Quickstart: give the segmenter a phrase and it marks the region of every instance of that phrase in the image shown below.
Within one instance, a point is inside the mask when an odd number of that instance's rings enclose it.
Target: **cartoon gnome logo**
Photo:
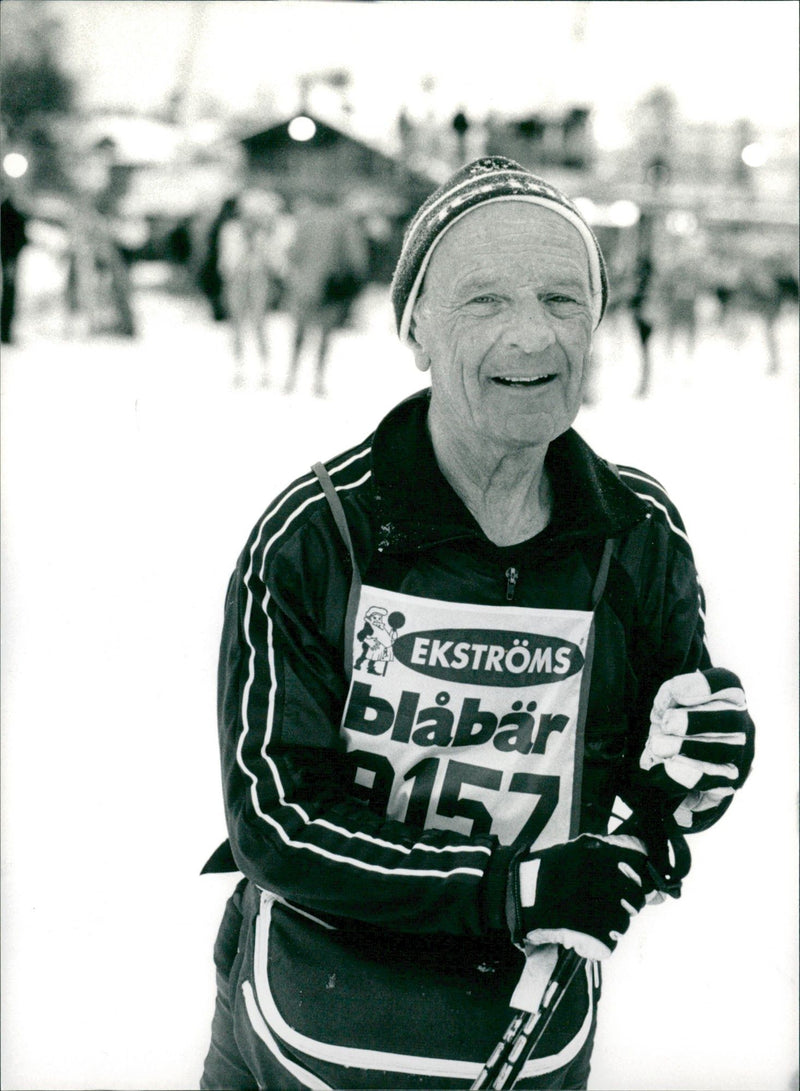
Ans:
[[[361,628],[355,637],[361,644],[361,652],[354,665],[354,669],[365,669],[368,674],[385,675],[388,663],[394,660],[393,647],[398,631],[405,623],[405,615],[396,611],[389,613],[384,607],[374,606],[366,610]]]

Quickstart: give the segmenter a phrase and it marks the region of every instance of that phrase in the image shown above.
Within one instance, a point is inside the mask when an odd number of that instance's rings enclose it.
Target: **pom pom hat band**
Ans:
[[[608,291],[605,263],[598,243],[590,227],[574,203],[557,189],[512,160],[498,156],[479,158],[463,167],[426,199],[408,225],[392,282],[391,295],[400,341],[408,342],[412,313],[433,251],[448,229],[479,205],[500,201],[520,201],[539,205],[550,209],[563,217],[577,229],[584,243],[588,257],[593,326],[597,327],[605,309]]]

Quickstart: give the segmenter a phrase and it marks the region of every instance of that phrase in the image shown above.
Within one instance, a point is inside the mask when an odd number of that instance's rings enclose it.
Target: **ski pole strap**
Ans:
[[[605,590],[612,558],[618,543],[615,539],[607,539],[605,543],[600,563],[592,592],[591,601],[591,609],[595,611]]]
[[[686,839],[676,826],[667,831],[661,828],[648,829],[646,822],[640,825],[643,840],[648,849],[647,869],[658,891],[677,899],[680,895],[683,880],[689,872],[691,864],[691,853]]]
[[[512,1018],[503,1036],[471,1087],[472,1091],[483,1089],[501,1091],[512,1088],[524,1065],[536,1048],[574,978],[587,961],[573,950],[562,947],[539,1006],[536,1012],[512,1011]]]
[[[691,864],[691,853],[685,837],[674,820],[673,813],[680,800],[667,792],[659,791],[651,783],[641,781],[630,787],[626,801],[634,808],[631,815],[614,833],[629,833],[640,838],[648,850],[647,868],[657,890],[675,898],[680,896],[682,881],[688,874]]]
[[[310,467],[319,480],[338,530],[347,549],[351,564],[352,574],[346,610],[344,629],[344,663],[347,679],[351,679],[353,660],[353,636],[362,582],[353,544],[343,506],[331,479],[323,464],[319,462]]]

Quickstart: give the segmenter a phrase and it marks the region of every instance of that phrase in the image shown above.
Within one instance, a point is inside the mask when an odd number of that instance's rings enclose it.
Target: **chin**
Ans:
[[[565,416],[551,416],[545,413],[517,414],[507,416],[499,430],[505,441],[521,447],[547,445],[571,427],[572,419]]]

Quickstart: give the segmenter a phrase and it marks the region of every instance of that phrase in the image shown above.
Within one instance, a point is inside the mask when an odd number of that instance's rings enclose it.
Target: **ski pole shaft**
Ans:
[[[471,1086],[471,1091],[478,1091],[489,1086],[489,1081],[492,1080],[507,1057],[523,1023],[531,1015],[523,1010],[512,1010],[512,1018],[503,1036],[488,1059],[477,1078]]]
[[[523,1066],[538,1044],[573,979],[587,961],[572,950],[562,948],[538,1009],[534,1014],[512,1009],[512,1018],[504,1034],[471,1087],[471,1091],[505,1091],[512,1087]],[[691,858],[685,839],[670,818],[667,809],[669,805],[658,799],[659,807],[652,807],[653,796],[647,801],[652,805],[643,824],[630,832],[642,835],[650,852],[658,852],[658,868],[648,859],[648,867],[656,889],[676,898],[680,896],[681,883],[690,868]]]
[[[586,960],[571,950],[562,948],[539,1006],[535,1012],[515,1011],[505,1033],[471,1087],[475,1091],[490,1089],[498,1091],[512,1087],[523,1066],[538,1044],[572,981],[578,972],[585,964]]]

